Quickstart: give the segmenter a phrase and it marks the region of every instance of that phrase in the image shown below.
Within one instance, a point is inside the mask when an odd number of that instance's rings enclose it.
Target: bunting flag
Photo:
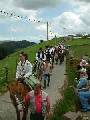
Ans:
[[[39,22],[43,23],[45,23],[39,20],[35,20],[37,19],[32,20],[26,16],[15,15],[17,14],[10,12],[12,13],[8,12],[4,11],[5,10],[0,10],[0,14],[3,15],[11,17],[14,17],[18,19],[20,18],[21,19],[27,20],[28,22],[32,22],[36,23],[34,22],[41,23]]]
[[[0,12],[1,15],[6,15],[4,16],[12,17],[18,19],[25,20],[29,22],[38,23],[43,23],[47,24],[47,22],[34,19],[33,20],[29,18],[27,17],[29,16],[24,16],[16,15],[14,11],[14,13],[12,12],[6,12],[6,11],[1,9]],[[51,31],[49,31],[49,34],[53,35],[55,34]]]
[[[23,20],[34,23],[42,23],[47,24],[47,21],[42,21],[34,19],[33,20],[29,18],[27,17],[29,16],[24,16],[18,15],[14,12],[8,12],[4,10],[1,9],[0,12],[1,15],[4,15],[9,17]]]

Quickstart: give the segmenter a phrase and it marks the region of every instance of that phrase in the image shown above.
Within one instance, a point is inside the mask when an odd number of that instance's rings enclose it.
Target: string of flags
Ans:
[[[33,20],[27,17],[27,16],[15,15],[17,14],[10,12],[12,13],[8,12],[4,11],[5,10],[0,10],[0,14],[3,15],[10,17],[13,17],[18,19],[22,19],[26,20],[30,22],[36,22],[40,23],[41,22],[42,24],[42,21],[38,20],[33,19],[35,20]]]
[[[28,16],[23,16],[15,14],[15,12],[7,12],[4,10],[0,10],[0,14],[6,16],[15,18],[28,21],[28,22],[41,23],[48,23],[46,22],[45,22],[38,20],[33,19],[33,20],[27,17]],[[55,35],[55,33],[50,30],[49,33],[51,35]]]

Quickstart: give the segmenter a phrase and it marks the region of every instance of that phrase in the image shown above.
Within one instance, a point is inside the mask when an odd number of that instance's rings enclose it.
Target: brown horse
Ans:
[[[25,95],[31,90],[26,86],[20,82],[19,81],[15,81],[11,83],[8,85],[8,88],[10,93],[10,97],[13,104],[16,110],[17,118],[17,120],[26,120],[27,115],[28,111],[28,105],[27,105],[23,102],[24,100]]]

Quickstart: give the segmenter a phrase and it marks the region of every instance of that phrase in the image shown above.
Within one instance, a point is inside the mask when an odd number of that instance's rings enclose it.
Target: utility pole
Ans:
[[[47,23],[47,42],[48,40],[48,21]]]

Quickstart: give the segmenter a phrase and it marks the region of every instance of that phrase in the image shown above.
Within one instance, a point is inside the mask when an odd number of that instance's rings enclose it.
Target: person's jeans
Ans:
[[[90,91],[85,91],[87,92],[80,92],[78,93],[82,107],[82,109],[86,111],[89,110],[90,110],[90,103],[89,105],[88,101],[90,98]]]
[[[47,86],[49,86],[50,80],[50,74],[45,74],[43,75],[44,81],[44,88],[46,88],[46,83],[47,81]]]

